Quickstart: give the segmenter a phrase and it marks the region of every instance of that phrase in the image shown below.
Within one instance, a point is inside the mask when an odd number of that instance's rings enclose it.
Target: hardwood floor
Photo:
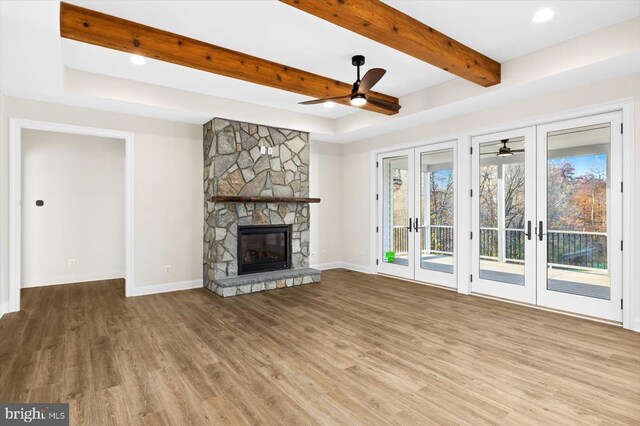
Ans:
[[[125,299],[122,281],[23,289],[23,310],[0,319],[0,401],[27,402],[70,402],[71,424],[351,424],[640,424],[640,334],[603,324],[387,278],[340,270],[324,271],[323,283],[224,299],[202,289]]]

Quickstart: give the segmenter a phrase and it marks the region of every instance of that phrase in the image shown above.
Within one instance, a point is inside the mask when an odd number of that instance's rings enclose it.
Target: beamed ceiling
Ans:
[[[383,3],[322,1],[201,1],[103,1],[69,0],[70,4],[115,17],[111,20],[126,20],[175,35],[174,48],[179,40],[199,41],[200,59],[206,61],[205,45],[216,45],[220,51],[262,61],[268,72],[251,72],[248,68],[220,69],[179,56],[150,59],[141,67],[128,62],[134,39],[113,27],[82,42],[82,21],[71,38],[61,38],[60,2],[0,2],[1,59],[0,90],[9,95],[198,123],[213,116],[232,115],[237,118],[308,130],[329,140],[341,141],[392,130],[455,113],[439,106],[473,100],[473,109],[487,104],[479,101],[483,93],[496,102],[517,89],[526,95],[537,93],[526,85],[538,84],[538,90],[613,76],[636,71],[635,49],[626,29],[620,29],[612,43],[615,49],[577,49],[578,63],[565,53],[553,56],[555,62],[543,64],[533,57],[546,57],[543,51],[613,25],[618,25],[640,15],[639,2],[622,0],[581,2],[561,1],[387,1]],[[350,58],[360,53],[366,57],[363,73],[372,68],[384,68],[388,72],[374,88],[378,95],[403,105],[399,114],[388,116],[339,104],[330,109],[321,105],[303,106],[298,103],[331,93],[340,95],[349,90],[356,74]],[[534,12],[541,7],[552,7],[556,13],[554,20],[538,26],[530,21]],[[365,4],[372,6],[354,15],[352,10]],[[223,63],[228,68],[237,63],[238,58]],[[416,34],[427,34],[427,39],[411,38]],[[379,10],[390,11],[382,19]]]
[[[142,56],[224,76],[316,98],[330,98],[341,104],[351,106],[349,100],[340,97],[351,92],[351,84],[258,57],[199,40],[68,3],[62,2],[60,12],[60,32],[62,37],[73,40]],[[283,0],[283,2],[380,43],[417,58],[429,64],[486,87],[500,83],[500,66],[497,62],[378,0],[324,1]],[[359,108],[388,115],[397,114],[397,108],[388,109],[383,104],[379,106],[377,100],[398,106],[398,99],[392,96],[371,91],[365,94],[372,100]]]

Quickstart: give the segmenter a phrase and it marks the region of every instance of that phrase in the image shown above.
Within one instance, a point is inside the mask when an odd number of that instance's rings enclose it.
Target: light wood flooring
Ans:
[[[512,424],[640,424],[640,334],[608,325],[387,278],[340,270],[324,271],[322,283],[224,299],[202,289],[125,299],[123,281],[112,281],[23,289],[23,310],[0,319],[0,401],[29,402],[70,402],[72,424],[100,425],[105,424],[287,424]]]

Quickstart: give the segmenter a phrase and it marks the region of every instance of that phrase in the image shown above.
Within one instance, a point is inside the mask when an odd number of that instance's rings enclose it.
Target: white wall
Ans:
[[[203,222],[202,155],[202,126],[160,120],[8,97],[3,97],[4,107],[2,113],[2,132],[0,140],[0,295],[4,301],[8,298],[8,118],[12,117],[62,123],[132,132],[135,140],[134,165],[134,294],[138,294],[181,287],[202,285],[202,226]],[[170,271],[165,273],[165,265],[170,265]]]
[[[343,257],[342,222],[343,212],[341,206],[341,197],[343,183],[341,161],[341,145],[315,141],[311,139],[310,144],[310,196],[321,198],[321,204],[310,204],[311,229],[310,242],[310,266],[322,269],[337,266]]]
[[[22,138],[22,287],[29,287],[124,277],[124,165],[125,157],[124,140],[30,130],[23,130]],[[35,205],[36,200],[44,200],[44,205],[39,207]]]
[[[342,201],[343,222],[342,229],[344,242],[343,261],[357,265],[358,269],[371,270],[375,266],[370,262],[371,231],[375,225],[368,214],[374,206],[371,194],[371,186],[372,152],[378,150],[391,150],[402,146],[417,145],[424,141],[450,140],[457,135],[480,134],[488,129],[511,129],[520,121],[528,120],[536,117],[551,116],[555,113],[631,97],[635,97],[635,128],[636,164],[640,164],[640,74],[635,74],[608,80],[595,84],[561,91],[531,99],[508,104],[482,111],[430,123],[409,129],[370,138],[344,145],[342,159],[343,186]],[[627,239],[635,238],[636,254],[636,265],[640,264],[640,226],[636,226],[636,236],[622,235]],[[640,211],[640,173],[636,173],[636,211]],[[458,222],[470,221],[470,211],[460,211]],[[636,290],[636,306],[640,306],[640,282]],[[640,317],[636,321],[640,327]]]
[[[5,117],[4,96],[0,95],[0,192],[0,317],[9,310],[8,289],[8,245],[9,243],[8,232],[8,216],[9,210],[6,202],[8,199],[8,179],[9,173],[6,161],[8,158],[8,143],[4,144],[4,139],[7,132],[7,125]]]

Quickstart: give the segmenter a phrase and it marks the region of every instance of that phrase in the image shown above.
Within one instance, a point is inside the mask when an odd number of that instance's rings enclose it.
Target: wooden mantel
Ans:
[[[217,202],[239,203],[246,202],[253,202],[276,203],[320,203],[322,199],[318,198],[289,197],[258,196],[226,196],[220,195],[211,197],[208,201]]]

